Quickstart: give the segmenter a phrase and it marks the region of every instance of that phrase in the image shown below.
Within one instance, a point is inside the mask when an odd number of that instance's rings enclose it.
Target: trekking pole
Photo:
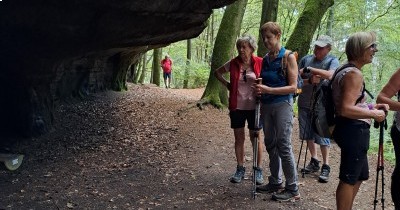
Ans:
[[[382,192],[381,199],[382,209],[384,209],[384,163],[383,148],[384,132],[384,128],[386,131],[387,127],[387,123],[386,118],[385,120],[379,123],[379,124],[376,122],[375,121],[374,126],[376,129],[379,125],[380,131],[379,136],[379,146],[378,153],[377,170],[375,187],[374,206],[374,210],[376,210],[377,202],[378,204],[377,196],[378,184],[379,176],[379,172],[381,172],[381,194]]]
[[[308,142],[307,140],[305,155],[304,157],[303,168],[301,171],[302,175],[302,178],[305,178],[305,172],[306,174],[305,169],[306,165],[306,161],[308,149],[309,144],[308,146]]]
[[[260,105],[261,107],[260,100],[260,96],[257,95],[256,98],[255,120],[255,128],[253,144],[253,179],[252,196],[254,200],[256,196],[256,172],[258,164],[258,146],[260,127]],[[262,78],[259,78],[256,80],[257,84],[262,84]]]
[[[298,171],[299,169],[299,164],[302,151],[303,146],[303,142],[305,141],[301,140],[301,144],[298,158],[297,162],[297,166],[296,167]]]
[[[310,100],[310,122],[308,128],[309,128],[308,132],[311,132],[312,126],[313,113],[314,99],[315,94],[317,87],[315,84],[313,85],[312,94]],[[307,158],[307,154],[309,145],[307,140],[306,148],[305,157],[304,155],[303,169],[301,170],[302,176],[303,179],[305,176],[306,171],[305,170]],[[306,131],[304,131],[303,136],[302,144],[303,144],[304,138]],[[299,154],[299,158],[300,160],[300,156]]]

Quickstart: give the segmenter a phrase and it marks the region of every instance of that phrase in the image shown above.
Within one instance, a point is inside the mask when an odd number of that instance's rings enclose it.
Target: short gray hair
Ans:
[[[250,35],[245,34],[243,35],[237,39],[236,44],[236,48],[238,48],[239,47],[241,43],[246,42],[248,43],[253,50],[253,53],[257,48],[257,43],[254,37]]]

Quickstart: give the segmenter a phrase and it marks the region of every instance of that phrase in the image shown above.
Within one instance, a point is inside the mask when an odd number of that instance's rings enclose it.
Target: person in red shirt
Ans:
[[[161,62],[161,66],[163,70],[163,74],[164,82],[166,88],[170,88],[171,78],[172,65],[172,61],[169,56],[170,55],[166,55],[164,59]],[[168,83],[167,81],[168,79]]]

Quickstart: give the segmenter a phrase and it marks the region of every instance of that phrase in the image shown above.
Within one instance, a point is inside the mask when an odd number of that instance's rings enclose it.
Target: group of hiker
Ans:
[[[337,209],[351,210],[352,206],[361,183],[369,178],[369,171],[367,155],[370,138],[370,127],[374,122],[379,123],[384,121],[389,110],[396,111],[391,132],[396,158],[396,165],[393,173],[391,190],[396,209],[400,209],[400,163],[400,125],[395,123],[400,121],[400,69],[396,72],[379,94],[375,104],[368,104],[362,69],[364,65],[371,63],[377,50],[376,34],[372,32],[358,32],[351,35],[346,42],[345,51],[348,60],[341,66],[337,58],[330,54],[333,42],[331,37],[321,34],[313,43],[313,54],[304,56],[298,64],[296,56],[280,44],[280,40],[282,33],[281,28],[277,22],[267,22],[261,26],[260,31],[262,42],[269,52],[262,58],[254,55],[257,46],[255,38],[249,35],[244,35],[238,38],[236,44],[238,55],[216,70],[214,75],[229,91],[229,107],[230,125],[234,132],[234,145],[237,164],[236,170],[230,181],[234,183],[240,183],[245,175],[244,156],[245,128],[246,120],[252,144],[257,143],[258,148],[257,165],[253,166],[254,182],[259,186],[255,189],[259,193],[271,193],[272,200],[281,201],[296,200],[300,199],[298,179],[298,171],[291,142],[294,116],[293,108],[295,93],[298,88],[298,78],[302,79],[302,91],[297,98],[299,127],[299,136],[301,140],[306,141],[311,155],[311,159],[307,166],[303,167],[300,171],[305,174],[319,172],[318,182],[328,183],[331,170],[329,160],[330,139],[319,136],[311,126],[312,105],[315,89],[322,81],[331,81],[333,103],[335,108],[335,126],[332,136],[341,150],[339,176],[339,182],[336,192],[336,199]],[[270,174],[265,185],[263,176],[262,163],[263,148],[266,148],[269,159],[268,165]],[[264,144],[253,140],[260,136],[259,127],[263,129],[264,139]],[[260,112],[256,112],[255,107],[258,100],[261,104]],[[255,122],[255,113],[260,113],[260,122]],[[229,72],[231,77],[227,81],[222,75]],[[318,158],[317,145],[320,147],[322,159]],[[398,97],[397,101],[391,99],[396,93]],[[254,82],[261,79],[261,83]]]

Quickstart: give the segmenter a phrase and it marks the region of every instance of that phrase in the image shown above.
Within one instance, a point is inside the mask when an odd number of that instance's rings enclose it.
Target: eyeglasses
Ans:
[[[247,82],[246,71],[247,70],[244,70],[242,76],[243,74],[243,78],[244,82]]]
[[[377,45],[378,44],[374,43],[367,47],[368,49],[372,49],[376,50],[377,49]]]

